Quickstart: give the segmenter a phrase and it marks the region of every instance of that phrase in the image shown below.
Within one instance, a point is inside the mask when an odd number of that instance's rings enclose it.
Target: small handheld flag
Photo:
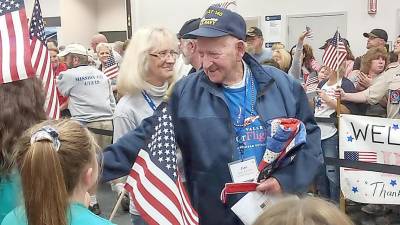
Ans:
[[[337,70],[338,68],[346,58],[347,54],[347,51],[342,38],[341,37],[338,31],[336,31],[335,35],[331,39],[328,44],[328,45],[325,49],[322,60],[323,60],[324,65],[332,69],[333,70]]]
[[[169,115],[167,103],[162,103],[154,113],[159,114],[153,118],[158,120],[153,133],[146,147],[140,150],[126,183],[125,189],[131,193],[135,205],[140,214],[147,224],[152,225],[161,224],[184,225],[198,225],[199,221],[198,214],[192,206],[178,170],[177,166],[175,134],[171,116]]]

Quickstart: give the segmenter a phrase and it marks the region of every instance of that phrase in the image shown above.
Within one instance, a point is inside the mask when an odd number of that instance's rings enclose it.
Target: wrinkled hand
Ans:
[[[372,82],[372,78],[371,78],[367,75],[361,72],[360,72],[358,77],[359,79],[358,83],[362,86],[366,88],[369,88],[367,87],[371,86]]]
[[[283,191],[277,179],[273,177],[271,177],[263,181],[257,186],[256,190],[262,192],[266,194],[279,194],[283,192]]]

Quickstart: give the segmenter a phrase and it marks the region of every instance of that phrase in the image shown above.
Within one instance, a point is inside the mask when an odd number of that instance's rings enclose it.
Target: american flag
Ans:
[[[338,68],[345,59],[347,55],[347,53],[346,48],[340,35],[338,31],[336,31],[335,35],[331,39],[326,48],[322,58],[324,65],[334,70],[337,70]]]
[[[118,65],[115,61],[115,59],[112,52],[111,53],[107,60],[103,69],[103,73],[110,79],[114,78],[118,76],[118,72],[119,70]]]
[[[305,85],[306,89],[306,92],[311,92],[316,90],[318,86],[319,80],[318,82],[318,77],[316,73],[311,73],[313,74],[310,74],[307,78]]]
[[[50,56],[46,44],[46,39],[44,31],[44,24],[41,11],[41,8],[38,0],[35,0],[33,11],[30,24],[30,30],[31,46],[30,46],[32,54],[31,62],[36,74],[42,81],[45,93],[46,98],[45,102],[44,109],[48,117],[54,119],[58,119],[60,114],[59,103],[57,93],[54,73],[51,64],[50,60]]]
[[[344,159],[349,160],[355,161],[359,161],[373,163],[377,163],[377,153],[368,151],[367,152],[351,151],[344,151]],[[358,171],[357,169],[345,168],[345,170],[352,171]]]
[[[176,157],[176,149],[174,129],[171,117],[168,112],[166,103],[162,103],[156,111],[156,124],[154,132],[148,141],[147,148],[140,150],[126,183],[125,187],[127,191],[131,193],[134,203],[143,219],[150,225],[160,224],[185,225],[199,225],[199,220],[198,215],[191,205],[190,201],[177,168]]]
[[[35,74],[30,61],[31,55],[28,34],[28,26],[25,8],[23,0],[2,0],[0,3],[0,77],[0,84],[26,79],[35,75]]]

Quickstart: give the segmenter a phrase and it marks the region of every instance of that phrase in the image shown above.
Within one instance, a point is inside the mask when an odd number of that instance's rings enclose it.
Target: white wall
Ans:
[[[62,25],[59,31],[58,38],[61,45],[72,43],[78,43],[82,44],[87,47],[91,46],[90,45],[90,40],[92,36],[97,32],[96,11],[96,0],[60,0],[60,11],[61,23]]]
[[[126,23],[126,19],[125,0],[96,0],[97,8],[97,31],[125,31],[127,28]]]
[[[125,0],[40,0],[43,17],[61,17],[61,27],[58,31],[59,44],[63,45],[71,43],[80,43],[88,47],[90,46],[90,38],[96,33],[100,31],[122,31],[126,30],[126,19]],[[25,0],[25,4],[27,17],[31,17],[34,1],[35,0]]]
[[[184,22],[190,19],[198,17],[202,17],[205,10],[208,6],[210,1],[208,0],[192,0],[188,1],[182,0],[131,0],[132,3],[133,30],[143,26],[154,26],[161,25],[169,29],[173,32],[178,32]]]
[[[41,0],[39,1],[41,8],[43,17],[56,17],[60,15],[60,0]],[[34,0],[25,0],[25,5],[27,17],[30,18],[32,14],[33,8]]]
[[[282,15],[282,33],[281,38],[284,43],[287,41],[286,16],[290,15],[335,12],[347,12],[347,34],[342,34],[349,39],[354,55],[360,55],[365,51],[366,39],[362,37],[362,32],[367,32],[374,28],[382,28],[388,31],[389,40],[393,40],[400,31],[400,20],[396,13],[400,6],[400,0],[378,0],[378,13],[374,16],[370,16],[367,12],[367,0],[244,0],[237,0],[237,11],[245,17],[258,17],[263,18],[267,15]],[[40,0],[44,16],[61,16],[62,24],[59,35],[61,45],[73,42],[80,42],[88,46],[91,36],[98,31],[107,30],[126,30],[125,9],[125,0]],[[132,0],[133,31],[141,26],[162,25],[168,28],[173,32],[177,32],[186,20],[197,17],[201,17],[207,7],[213,0]],[[33,0],[25,0],[28,18],[32,11]]]
[[[282,32],[281,39],[285,44],[287,36],[286,19],[287,15],[305,14],[335,12],[347,12],[347,35],[342,34],[348,38],[355,55],[361,55],[365,50],[366,40],[362,35],[363,32],[368,32],[373,28],[383,28],[389,33],[389,40],[393,40],[397,35],[399,29],[396,25],[398,21],[397,15],[397,9],[400,9],[400,0],[378,0],[378,13],[374,16],[370,16],[367,12],[367,0],[266,0],[237,0],[237,10],[243,17],[251,17],[258,16],[263,17],[267,15],[282,15]],[[134,29],[138,27],[154,24],[162,24],[174,32],[178,31],[181,25],[188,19],[201,16],[211,1],[207,0],[170,0],[166,1],[156,0],[131,0],[135,2],[132,6],[132,11],[134,13]]]

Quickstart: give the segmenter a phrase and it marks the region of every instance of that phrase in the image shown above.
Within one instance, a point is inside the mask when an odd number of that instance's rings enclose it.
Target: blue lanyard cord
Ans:
[[[236,121],[236,125],[234,122],[234,126],[239,127],[244,127],[245,125],[246,108],[247,102],[247,95],[249,94],[250,96],[250,106],[251,110],[250,115],[253,116],[255,115],[255,109],[254,111],[255,101],[255,86],[253,77],[248,68],[246,68],[245,74],[247,75],[245,83],[245,94],[243,104],[242,106],[239,106],[239,110],[238,117]],[[250,93],[247,91],[250,90]],[[250,88],[247,87],[251,86],[250,87]]]
[[[155,111],[157,107],[156,106],[154,102],[147,93],[147,92],[143,90],[142,92],[141,92],[144,98],[148,104],[153,110],[154,111]]]

